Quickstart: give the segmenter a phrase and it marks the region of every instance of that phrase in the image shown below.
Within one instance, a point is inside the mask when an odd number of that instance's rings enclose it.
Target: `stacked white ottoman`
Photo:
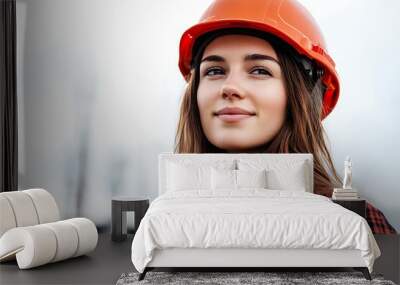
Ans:
[[[57,205],[52,195],[47,191],[43,189],[29,189],[29,190],[6,192],[0,193],[0,262],[16,259],[20,269],[26,269],[78,256],[83,255],[95,249],[98,241],[98,233],[95,224],[87,218],[76,218],[60,221],[59,210]]]

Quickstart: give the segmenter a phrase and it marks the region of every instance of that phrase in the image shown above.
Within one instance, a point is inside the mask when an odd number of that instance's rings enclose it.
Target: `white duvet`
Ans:
[[[372,271],[374,260],[380,256],[380,252],[367,221],[359,215],[336,204],[326,197],[306,192],[258,189],[242,189],[238,191],[224,191],[218,190],[218,192],[190,190],[165,193],[154,200],[143,218],[133,239],[131,257],[135,267],[140,273],[152,259],[154,249],[160,249],[173,247],[184,248],[192,247],[197,248],[304,248],[331,249],[358,249],[370,272]]]

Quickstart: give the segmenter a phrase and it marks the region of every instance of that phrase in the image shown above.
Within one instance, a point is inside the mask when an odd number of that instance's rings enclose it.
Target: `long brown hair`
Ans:
[[[331,197],[333,189],[341,184],[341,180],[336,171],[329,151],[326,142],[328,138],[321,122],[322,102],[324,86],[320,79],[315,81],[310,78],[298,61],[299,55],[292,47],[281,40],[269,34],[262,32],[243,30],[227,31],[226,28],[223,33],[208,35],[195,47],[192,68],[186,89],[181,102],[180,114],[175,139],[174,153],[223,153],[227,151],[217,147],[209,142],[202,129],[197,101],[197,91],[199,83],[199,63],[205,48],[213,39],[223,34],[248,34],[263,38],[269,42],[277,54],[282,68],[285,90],[288,98],[287,102],[285,121],[282,128],[274,138],[255,151],[261,153],[312,153],[314,158],[314,193]]]

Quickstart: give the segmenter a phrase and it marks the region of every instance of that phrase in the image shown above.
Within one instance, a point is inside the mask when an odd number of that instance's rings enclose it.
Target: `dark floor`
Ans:
[[[128,235],[128,239],[123,242],[112,242],[110,233],[99,233],[98,245],[95,250],[87,255],[54,263],[47,264],[39,267],[23,270],[19,270],[16,261],[3,263],[0,264],[0,285],[13,284],[115,284],[122,273],[135,271],[130,256],[133,235]]]
[[[31,269],[25,270],[19,270],[16,261],[4,263],[0,263],[0,285],[13,284],[115,284],[122,273],[135,271],[130,257],[133,234],[128,235],[128,239],[123,242],[112,242],[110,233],[106,230],[104,233],[100,233],[97,248],[88,255],[45,265]],[[374,268],[374,273],[379,273],[384,274],[384,278],[399,283],[399,257],[400,253],[399,240],[399,235],[386,236],[382,235],[374,235],[377,241],[383,256],[377,259]],[[324,271],[334,271],[337,269],[331,268]],[[304,271],[308,271],[319,270],[310,268]]]

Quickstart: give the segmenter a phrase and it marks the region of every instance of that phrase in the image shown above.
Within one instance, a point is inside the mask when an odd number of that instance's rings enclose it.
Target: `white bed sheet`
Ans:
[[[252,189],[248,188],[237,191],[221,190],[217,192],[201,190],[190,190],[175,192],[168,192],[160,196],[153,201],[139,226],[132,243],[131,259],[136,269],[141,273],[152,259],[155,249],[176,248],[273,248],[322,249],[358,249],[370,272],[372,272],[374,261],[381,254],[367,221],[359,215],[336,204],[326,197],[306,192],[280,190]]]

